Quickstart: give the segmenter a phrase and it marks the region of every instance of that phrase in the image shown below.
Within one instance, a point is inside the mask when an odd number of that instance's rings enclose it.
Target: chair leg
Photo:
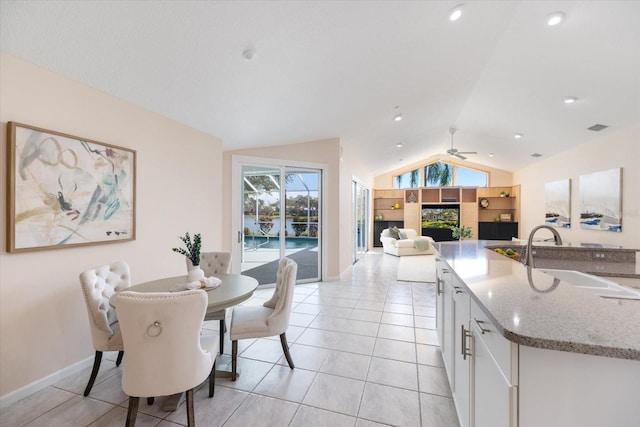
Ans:
[[[153,404],[155,400],[155,398],[153,397],[148,397],[147,400],[147,404],[149,405],[153,405]]]
[[[194,404],[193,394],[193,389],[190,389],[186,391],[186,399],[187,421],[187,426],[190,427],[195,427]]]
[[[285,333],[280,334],[280,338],[283,350],[287,361],[291,369],[294,369],[295,367],[290,354],[289,347],[287,342]]]
[[[139,397],[129,397],[129,405],[128,409],[126,422],[125,427],[133,427],[136,421],[139,403]]]
[[[121,363],[123,358],[124,351],[119,351],[118,354],[116,362],[116,366],[120,366]]]
[[[236,381],[237,373],[237,340],[233,340],[232,343],[232,370],[231,377],[232,381]]]
[[[102,356],[102,352],[100,351],[96,351],[94,359],[94,362],[92,372],[88,383],[85,389],[84,394],[85,397],[88,396],[91,390],[96,378],[100,367]]]
[[[226,324],[224,319],[220,319],[220,331],[219,346],[220,348],[219,353],[222,354],[224,353],[224,345],[226,328]]]
[[[209,396],[211,399],[214,395],[215,378],[216,372],[216,362],[214,361],[212,369],[209,378]]]

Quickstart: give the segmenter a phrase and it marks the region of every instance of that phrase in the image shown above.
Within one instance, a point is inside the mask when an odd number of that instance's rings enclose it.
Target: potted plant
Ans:
[[[459,227],[452,227],[452,237],[459,240],[464,240],[462,239],[467,238],[471,237],[472,231],[471,227],[469,226],[461,226]]]
[[[189,259],[193,267],[189,270],[187,278],[189,282],[193,281],[202,280],[204,277],[204,272],[200,267],[201,237],[200,233],[195,233],[192,240],[188,231],[184,235],[179,237],[185,245],[186,248],[179,248],[175,247],[171,250],[183,255]]]

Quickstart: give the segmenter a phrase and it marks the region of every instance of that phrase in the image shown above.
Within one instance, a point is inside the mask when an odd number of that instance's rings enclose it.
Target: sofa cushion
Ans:
[[[414,240],[410,239],[405,239],[403,240],[398,240],[395,245],[396,245],[397,248],[413,248],[415,243]]]
[[[389,229],[390,234],[390,238],[391,237],[397,240],[397,239],[401,238],[399,236],[399,230],[395,225],[393,228]]]
[[[399,239],[407,239],[408,237],[407,238],[407,233],[405,231],[401,230],[399,232]]]

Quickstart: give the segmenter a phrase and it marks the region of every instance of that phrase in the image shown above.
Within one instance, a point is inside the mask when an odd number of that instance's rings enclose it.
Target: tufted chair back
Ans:
[[[194,389],[209,377],[209,397],[213,396],[215,380],[215,360],[218,349],[216,336],[201,336],[201,328],[208,301],[207,293],[201,289],[174,293],[168,292],[142,293],[127,291],[118,294],[116,301],[126,353],[122,378],[122,389],[129,397],[129,405],[126,426],[135,425],[140,397],[166,396],[186,392],[187,426],[195,426],[194,399]]]
[[[142,293],[127,291],[118,294],[116,304],[126,351],[124,357],[122,384],[123,391],[130,396],[143,397],[172,395],[198,386],[209,376],[217,353],[217,337],[213,341],[214,347],[213,352],[203,349],[201,345],[201,328],[208,301],[207,293],[202,290],[190,290],[182,292],[166,292]]]
[[[93,368],[87,385],[84,392],[84,396],[88,396],[97,377],[102,357],[104,351],[119,351],[115,366],[120,366],[123,355],[123,343],[115,310],[110,307],[109,300],[114,293],[130,287],[131,279],[129,265],[125,262],[116,262],[90,269],[83,272],[79,275],[80,282],[86,306],[93,346],[95,350]]]
[[[231,254],[228,252],[201,252],[200,266],[204,273],[208,277],[218,274],[228,274],[230,270],[231,260]],[[193,266],[190,260],[185,257],[187,266],[187,270],[190,270]]]
[[[130,268],[126,262],[113,262],[115,263],[99,266],[82,272],[79,277],[86,305],[94,349],[99,351],[122,350],[122,341],[115,311],[109,304],[109,299],[114,293],[130,287],[131,283]]]
[[[260,338],[279,335],[284,354],[291,369],[295,367],[291,357],[286,337],[286,333],[289,323],[298,266],[296,262],[286,257],[280,260],[277,275],[277,283],[272,297],[261,306],[238,306],[233,308],[230,332],[230,337],[232,341],[232,372],[231,377],[235,382],[237,370],[237,352],[238,348],[237,341],[241,339]]]
[[[273,313],[267,318],[268,327],[273,335],[278,335],[286,331],[289,325],[289,320],[292,306],[293,294],[295,286],[297,273],[297,263],[290,259],[285,257],[280,260],[277,275],[276,288],[271,298],[262,306],[273,309]]]

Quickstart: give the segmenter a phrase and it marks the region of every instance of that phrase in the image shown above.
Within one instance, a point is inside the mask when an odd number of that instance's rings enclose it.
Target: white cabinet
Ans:
[[[448,378],[450,384],[453,383],[453,319],[453,290],[451,282],[452,276],[451,270],[446,262],[436,259],[436,285],[437,289],[436,296],[436,326],[440,348]]]
[[[452,391],[461,427],[468,427],[470,418],[470,375],[471,355],[469,347],[470,339],[469,325],[470,313],[470,296],[454,274],[452,277],[453,299],[452,307],[453,315],[453,376]]]
[[[471,332],[473,336],[472,353],[473,351],[472,382],[471,393],[473,397],[472,412],[472,418],[471,422],[474,427],[517,427],[517,386],[512,384],[503,371],[497,359],[501,359],[507,361],[511,359],[510,354],[494,354],[494,352],[504,350],[493,345],[497,341],[505,340],[508,348],[509,342],[501,336],[488,336],[489,334],[498,335],[492,325],[488,326],[485,322],[480,324],[477,320],[471,319]]]
[[[437,284],[436,313],[438,337],[448,378],[461,427],[517,427],[518,390],[517,385],[517,358],[518,346],[505,339],[495,328],[484,313],[472,299],[466,287],[448,266],[447,262],[437,262]]]

